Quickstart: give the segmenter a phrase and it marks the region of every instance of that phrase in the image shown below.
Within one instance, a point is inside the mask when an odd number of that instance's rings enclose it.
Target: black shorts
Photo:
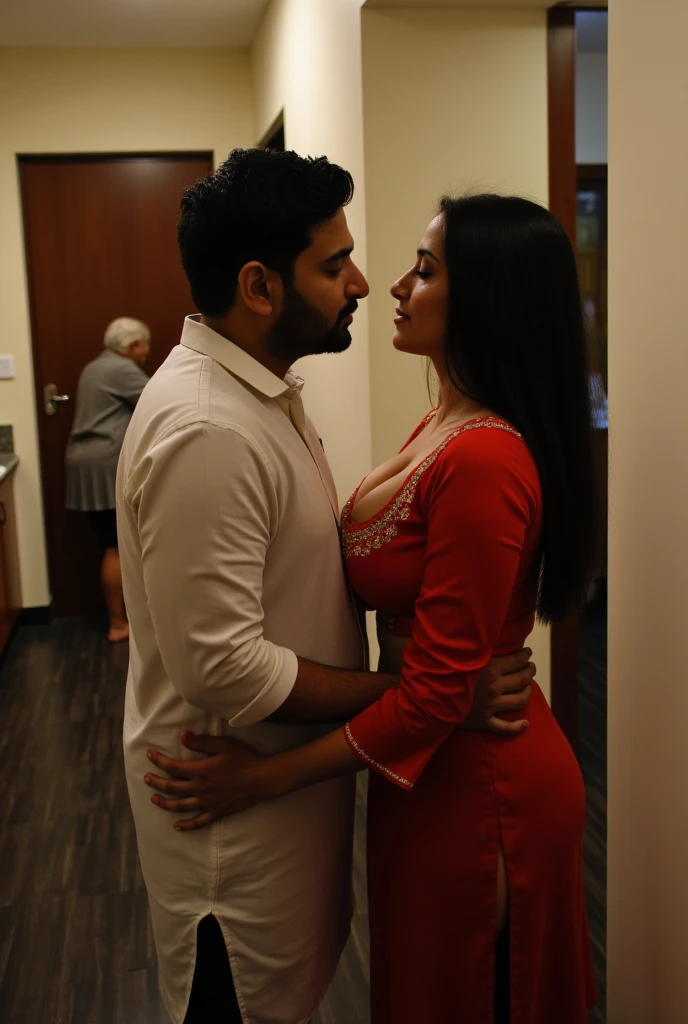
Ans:
[[[86,512],[90,523],[97,537],[102,548],[118,548],[116,517],[116,513],[115,509],[107,509],[105,510],[93,510]]]

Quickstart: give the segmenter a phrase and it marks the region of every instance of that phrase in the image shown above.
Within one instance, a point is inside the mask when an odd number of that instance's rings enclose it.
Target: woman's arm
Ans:
[[[338,776],[357,772],[368,767],[350,747],[341,729],[308,744],[276,755],[262,757],[240,742],[228,737],[195,736],[190,733],[182,733],[182,741],[187,748],[211,756],[199,760],[181,761],[171,759],[155,751],[149,751],[149,760],[172,778],[165,778],[151,774],[145,776],[146,783],[158,792],[151,799],[159,808],[180,813],[196,812],[196,816],[176,822],[174,826],[179,832],[201,828],[219,818],[243,811],[257,803],[281,797],[300,789]]]
[[[169,778],[148,774],[145,782],[164,796],[151,798],[161,809],[179,813],[194,812],[196,817],[177,822],[175,826],[181,831],[197,829],[221,817],[236,813],[258,802],[275,798],[338,775],[362,770],[368,766],[345,739],[343,731],[336,731],[319,740],[279,755],[260,757],[247,746],[229,737],[199,736],[189,733],[182,733],[182,743],[190,750],[207,756],[199,760],[174,760],[156,751],[148,752],[151,762],[169,774]],[[528,727],[528,720],[506,721],[499,715],[520,713],[527,703],[535,667],[527,661],[533,651],[526,649],[522,652],[493,660],[484,672],[479,682],[473,708],[463,727],[488,730],[502,736],[517,736]]]
[[[412,638],[406,649],[399,687],[350,720],[345,734],[355,753],[394,784],[410,790],[439,746],[466,721],[473,704],[478,680],[500,643],[520,572],[524,573],[517,615],[526,627],[535,607],[536,565],[521,562],[526,538],[535,560],[537,538],[529,532],[539,518],[539,485],[536,468],[525,444],[513,431],[496,426],[472,430],[455,439],[421,477],[419,498],[428,530],[421,586],[415,604]]]
[[[197,752],[213,755],[205,761],[175,762],[154,751],[148,756],[173,778],[146,777],[146,782],[162,793],[182,800],[152,798],[161,808],[181,812],[202,812],[189,822],[176,824],[181,829],[200,827],[220,817],[330,778],[370,767],[401,787],[410,789],[439,745],[470,716],[478,679],[491,659],[512,595],[525,535],[539,498],[536,472],[525,447],[508,434],[501,438],[496,431],[474,432],[490,436],[459,445],[435,476],[428,501],[428,545],[423,585],[416,609],[413,642],[409,645],[400,684],[352,720],[347,727],[303,747],[267,758],[260,757],[231,738],[192,738],[184,744]],[[501,723],[503,733],[521,733],[522,723]]]

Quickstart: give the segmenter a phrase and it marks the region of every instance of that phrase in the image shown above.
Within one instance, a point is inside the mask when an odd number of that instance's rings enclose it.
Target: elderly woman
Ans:
[[[74,422],[66,453],[66,505],[68,509],[86,512],[103,550],[101,582],[109,616],[108,640],[115,642],[127,639],[129,630],[123,596],[115,514],[115,481],[120,450],[131,415],[148,378],[142,368],[150,351],[150,330],[143,322],[129,317],[120,317],[109,324],[104,337],[104,351],[83,369],[78,385]]]

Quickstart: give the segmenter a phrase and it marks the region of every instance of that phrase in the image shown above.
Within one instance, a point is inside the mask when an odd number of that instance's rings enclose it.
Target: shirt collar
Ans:
[[[200,314],[186,316],[181,339],[181,344],[195,351],[208,356],[218,362],[233,375],[246,383],[267,397],[274,398],[283,395],[294,398],[302,390],[304,382],[293,370],[288,371],[283,381],[263,365],[238,346],[200,322]]]

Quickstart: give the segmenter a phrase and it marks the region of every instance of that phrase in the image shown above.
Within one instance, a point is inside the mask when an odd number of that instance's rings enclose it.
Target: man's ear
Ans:
[[[279,274],[268,269],[261,263],[254,261],[245,264],[240,270],[237,281],[237,294],[249,310],[259,316],[270,316],[278,310],[282,297],[282,282]]]

